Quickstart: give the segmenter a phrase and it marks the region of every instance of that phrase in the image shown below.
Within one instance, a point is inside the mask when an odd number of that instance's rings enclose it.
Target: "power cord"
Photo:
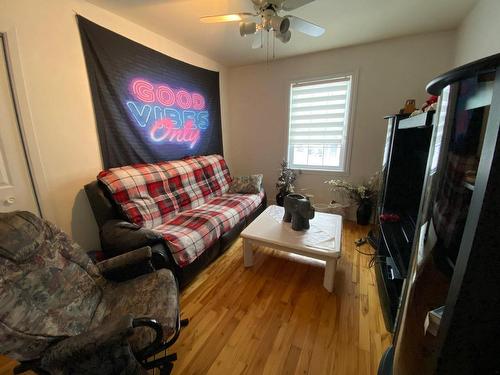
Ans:
[[[363,237],[354,241],[356,251],[361,254],[363,255],[370,256],[372,257],[368,263],[368,267],[371,268],[376,264],[381,263],[385,263],[385,258],[386,257],[378,255],[375,251],[374,253],[370,253],[364,252],[360,250],[360,247],[367,243],[367,237]]]
[[[367,239],[365,236],[354,241],[354,243],[356,247],[356,251],[357,251],[361,254],[369,256],[374,256],[377,254],[375,253],[367,253],[360,250],[360,247],[367,243]]]

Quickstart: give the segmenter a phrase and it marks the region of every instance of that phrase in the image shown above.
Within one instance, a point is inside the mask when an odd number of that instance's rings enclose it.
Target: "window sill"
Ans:
[[[348,177],[349,173],[346,171],[334,171],[318,169],[316,170],[312,169],[308,169],[290,168],[293,170],[299,175],[331,175],[337,177]]]

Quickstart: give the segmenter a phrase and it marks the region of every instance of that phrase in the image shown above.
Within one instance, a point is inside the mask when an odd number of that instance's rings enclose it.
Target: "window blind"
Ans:
[[[309,169],[343,170],[345,166],[345,160],[348,130],[348,118],[352,76],[346,76],[322,80],[296,83],[291,84],[290,103],[289,137],[288,141],[289,153],[289,162],[291,167]]]

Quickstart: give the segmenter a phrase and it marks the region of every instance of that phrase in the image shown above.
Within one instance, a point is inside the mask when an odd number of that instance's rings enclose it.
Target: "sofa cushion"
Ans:
[[[205,180],[209,187],[211,192],[210,198],[221,195],[227,192],[232,179],[229,172],[227,165],[223,157],[219,155],[212,155],[210,156],[203,156],[195,157],[194,160],[199,168],[202,170]]]
[[[212,155],[208,156],[198,156],[180,160],[150,164],[140,164],[113,168],[101,172],[97,177],[108,189],[112,197],[128,220],[138,225],[148,228],[153,228],[165,223],[181,212],[195,208],[205,203],[212,198],[224,194],[228,189],[231,178],[225,161],[221,155]]]
[[[221,196],[213,198],[203,205],[187,211],[182,212],[169,221],[154,228],[153,230],[160,232],[167,243],[177,264],[181,267],[183,267],[191,263],[215,242],[219,239],[222,234],[229,231],[241,221],[252,213],[259,206],[265,194],[262,192],[258,194],[225,194]]]

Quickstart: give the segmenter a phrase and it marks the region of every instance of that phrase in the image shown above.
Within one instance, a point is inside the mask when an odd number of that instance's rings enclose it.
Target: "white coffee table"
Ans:
[[[342,217],[338,215],[316,212],[314,218],[310,222],[310,230],[294,231],[289,223],[282,223],[284,208],[271,205],[252,222],[241,234],[243,240],[244,266],[250,268],[253,264],[253,249],[252,245],[268,247],[282,251],[326,261],[324,280],[323,285],[329,292],[333,291],[335,273],[337,261],[341,254]]]

